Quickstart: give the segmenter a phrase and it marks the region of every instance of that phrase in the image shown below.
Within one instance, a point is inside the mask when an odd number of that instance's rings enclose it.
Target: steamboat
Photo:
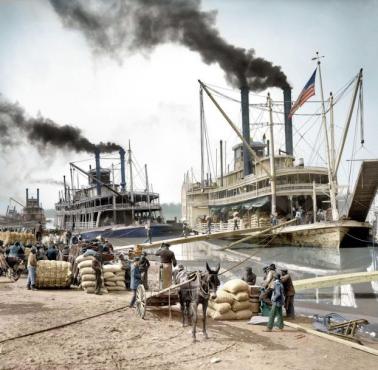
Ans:
[[[126,152],[123,148],[119,148],[119,161],[117,165],[111,164],[110,168],[101,165],[102,160],[100,150],[96,149],[94,154],[95,164],[94,168],[90,165],[86,171],[74,163],[70,163],[70,175],[71,181],[69,185],[65,175],[63,179],[64,188],[59,193],[59,200],[55,205],[56,215],[55,224],[57,228],[78,233],[85,239],[90,239],[100,236],[107,238],[138,238],[146,236],[146,229],[149,228],[153,237],[174,235],[177,231],[174,224],[164,222],[160,201],[159,193],[154,192],[149,184],[147,166],[144,166],[144,189],[137,189],[134,184],[135,179],[133,174],[137,169],[140,174],[141,169],[136,167],[133,158],[130,142],[127,152],[128,176],[128,186],[126,186]],[[79,181],[79,175],[85,176],[87,184],[80,186]],[[115,181],[118,173],[119,181]]]
[[[324,144],[326,148],[326,166],[305,166],[303,158],[294,157],[291,88],[283,90],[283,102],[274,102],[268,93],[266,101],[260,107],[268,116],[268,135],[261,135],[257,141],[258,131],[253,139],[250,134],[250,109],[255,105],[249,103],[249,91],[247,87],[241,87],[241,131],[224,111],[214,96],[223,98],[224,94],[200,81],[201,135],[201,181],[194,181],[187,171],[182,188],[182,216],[193,229],[203,233],[210,225],[206,220],[211,220],[211,231],[230,230],[231,228],[260,229],[297,217],[297,224],[272,230],[271,244],[334,248],[369,244],[371,225],[365,221],[377,191],[378,179],[378,160],[374,159],[362,161],[354,190],[346,194],[342,193],[343,187],[339,185],[337,176],[354,108],[357,102],[361,123],[361,145],[363,142],[362,68],[348,86],[352,91],[352,97],[340,143],[336,149],[334,127],[333,108],[339,97],[334,98],[331,93],[329,100],[325,102],[320,78],[321,97],[321,128],[324,133]],[[221,139],[216,160],[221,171],[215,177],[208,173],[205,179],[204,162],[204,132],[206,133],[203,110],[203,97],[204,93],[208,96],[234,131],[241,141],[233,147],[233,168],[225,167],[223,143]],[[285,148],[276,148],[274,130],[273,113],[282,113],[284,122]],[[274,108],[275,103],[283,106],[281,112]],[[320,61],[318,60],[317,70],[320,77]]]

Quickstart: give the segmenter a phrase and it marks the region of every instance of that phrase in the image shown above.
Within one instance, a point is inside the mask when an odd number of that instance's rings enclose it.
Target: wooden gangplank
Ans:
[[[188,243],[200,241],[204,241],[214,239],[218,239],[237,236],[242,236],[247,235],[259,232],[264,229],[261,227],[257,227],[253,228],[249,228],[229,231],[214,232],[210,234],[190,235],[186,237],[181,237],[163,240],[155,241],[151,243],[142,243],[137,245],[143,249],[158,248],[163,242],[171,245]],[[114,247],[115,250],[120,250],[132,247],[132,245],[127,245],[129,246],[124,246]]]
[[[377,192],[378,182],[378,159],[376,160],[364,160],[361,165],[358,177],[353,194],[353,197],[349,208],[348,215],[348,219],[364,222],[368,214],[370,208],[375,197]]]
[[[324,276],[320,277],[297,280],[293,281],[294,286],[296,291],[302,291],[307,289],[320,288],[330,287],[348,284],[352,284],[368,282],[374,281],[378,280],[378,271],[371,272],[362,272],[341,274],[328,276]]]

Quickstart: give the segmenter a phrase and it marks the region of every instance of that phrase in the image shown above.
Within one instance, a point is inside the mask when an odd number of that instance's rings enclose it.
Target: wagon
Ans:
[[[162,283],[162,276],[159,262],[155,261],[150,261],[150,267],[148,271],[148,291],[141,283],[138,287],[136,293],[136,312],[139,317],[143,319],[145,317],[147,306],[156,307],[176,305],[179,301],[179,288],[187,283],[187,281],[179,284],[173,284],[167,288],[163,288]]]

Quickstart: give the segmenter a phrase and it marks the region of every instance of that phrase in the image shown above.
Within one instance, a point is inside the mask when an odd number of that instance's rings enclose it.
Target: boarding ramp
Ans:
[[[366,220],[367,216],[377,192],[378,182],[378,160],[366,160],[362,162],[358,177],[353,194],[348,213],[348,218],[357,221],[363,222]]]

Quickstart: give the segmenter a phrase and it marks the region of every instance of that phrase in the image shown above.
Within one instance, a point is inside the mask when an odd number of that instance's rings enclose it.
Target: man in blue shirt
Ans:
[[[281,279],[281,275],[277,273],[275,277],[273,291],[271,301],[272,301],[272,305],[268,323],[266,331],[271,332],[273,327],[275,318],[277,316],[277,323],[279,330],[283,330],[284,325],[283,322],[282,307],[285,301],[284,293],[284,289],[280,279]]]
[[[130,288],[132,291],[132,299],[131,299],[129,307],[133,309],[136,299],[136,291],[138,287],[141,283],[141,273],[139,267],[140,258],[139,257],[135,257],[133,263],[131,267],[131,273]]]

